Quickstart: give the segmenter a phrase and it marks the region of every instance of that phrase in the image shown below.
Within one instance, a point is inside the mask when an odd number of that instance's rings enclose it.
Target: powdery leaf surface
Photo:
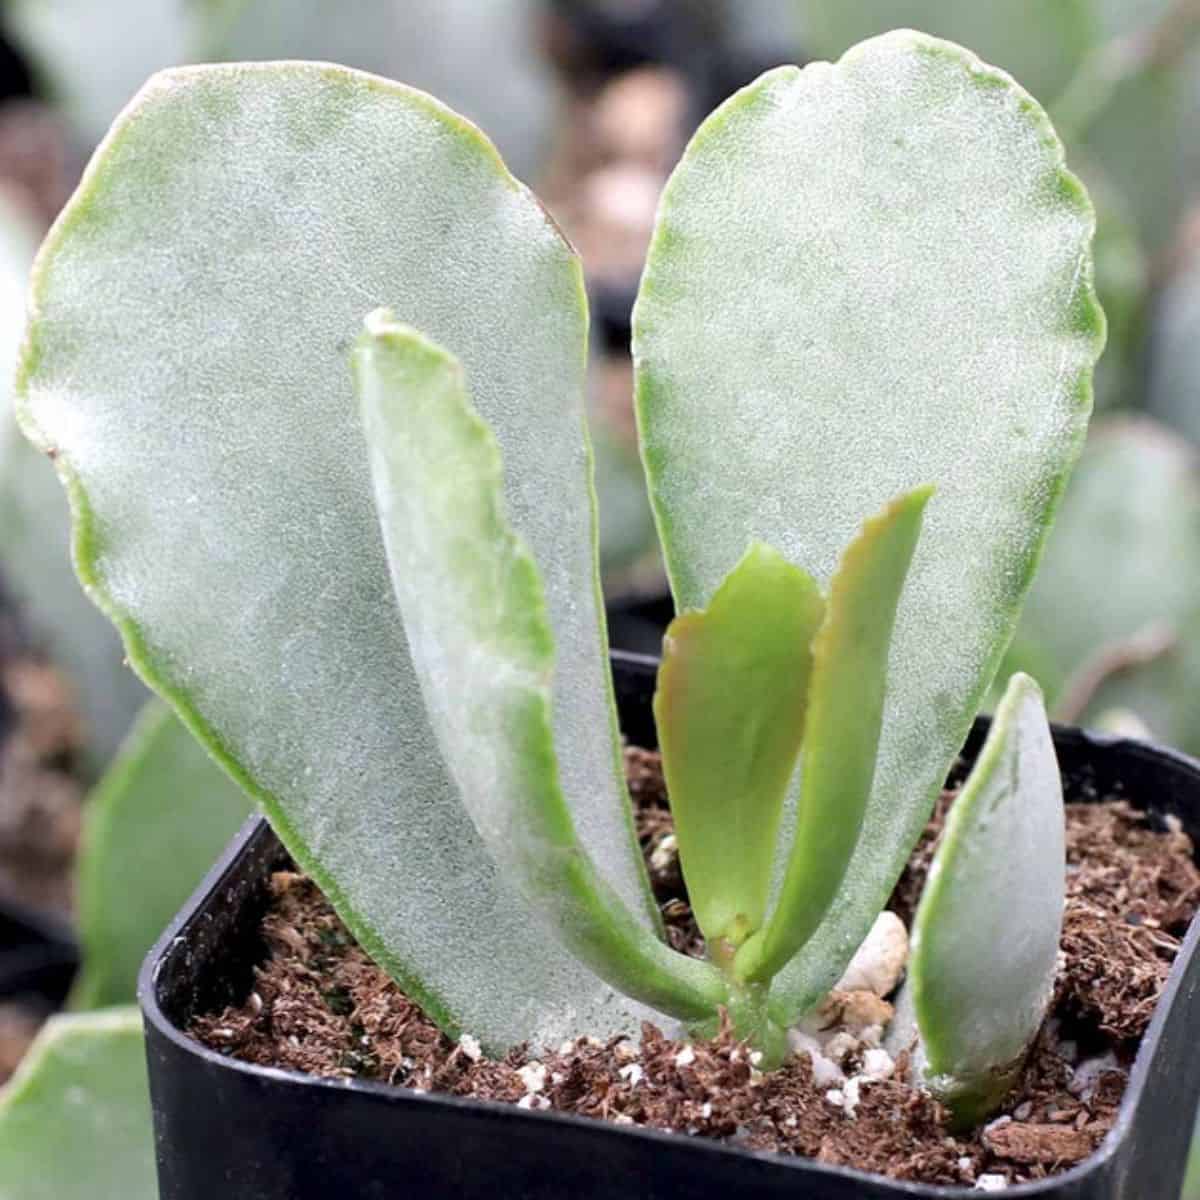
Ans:
[[[861,843],[830,917],[776,984],[797,1012],[819,998],[858,945],[889,894],[999,661],[1061,488],[1081,442],[1091,404],[1090,373],[1103,341],[1103,320],[1091,287],[1092,212],[1042,111],[1007,77],[958,47],[907,31],[856,46],[840,63],[773,70],[721,107],[698,132],[666,190],[635,316],[634,346],[644,455],[678,607],[701,606],[752,538],[765,540],[825,583],[863,515],[921,483],[936,486],[897,618],[879,762]]]
[[[0,1098],[0,1200],[156,1200],[158,1194],[153,1135],[141,1019],[136,1009],[116,1009],[101,1013],[54,1017],[43,1029]]]
[[[70,564],[68,504],[49,461],[22,436],[11,413],[11,382],[25,325],[25,296],[38,238],[30,222],[0,196],[0,363],[4,364],[0,385],[0,561],[4,582],[36,638],[68,676],[86,722],[86,746],[96,767],[109,760],[146,697],[145,688],[124,663],[124,652],[119,637],[83,592]]]
[[[728,993],[712,967],[677,954],[634,916],[596,866],[591,850],[613,857],[617,847],[591,847],[580,840],[561,788],[559,761],[550,718],[557,657],[538,566],[509,523],[503,500],[503,469],[495,436],[471,404],[463,371],[454,357],[381,309],[369,315],[354,354],[354,369],[378,510],[395,592],[429,718],[467,812],[492,856],[571,951],[624,993],[680,1017],[711,1016]],[[627,852],[642,864],[631,817],[625,836]]]
[[[192,734],[161,701],[150,700],[119,754],[86,802],[84,831],[78,860],[77,909],[83,964],[72,994],[73,1007],[88,1009],[134,1002],[138,972],[146,954],[252,809],[247,796],[216,764]]]
[[[566,791],[583,841],[615,856],[600,865],[632,909],[645,902],[641,866],[628,851],[629,804],[618,774],[610,680],[600,625],[593,504],[582,409],[586,316],[579,263],[543,211],[474,128],[422,93],[351,70],[311,63],[187,68],[154,77],[115,127],[46,244],[34,271],[34,315],[22,366],[23,418],[32,437],[55,452],[75,507],[75,548],[81,574],[122,631],[132,661],[264,807],[291,852],[317,879],[362,944],[449,1028],[467,1028],[495,1048],[522,1040],[631,1027],[637,1016],[547,938],[513,888],[500,881],[443,767],[410,663],[386,564],[348,361],[364,313],[384,304],[451,350],[476,382],[475,405],[495,430],[509,469],[505,496],[512,522],[541,565],[559,658],[553,719]]]
[[[1065,823],[1061,781],[1040,691],[1031,677],[1014,674],[977,762],[949,812],[913,924],[908,980],[929,1082],[956,1113],[974,1124],[998,1102],[1019,1073],[1023,1057],[1038,1031],[1052,995],[1064,909],[1066,880]]]

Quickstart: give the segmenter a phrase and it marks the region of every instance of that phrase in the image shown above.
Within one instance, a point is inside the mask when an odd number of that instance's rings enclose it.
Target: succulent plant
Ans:
[[[684,869],[710,949],[705,962],[675,953],[661,938],[624,787],[597,578],[595,506],[582,408],[587,316],[578,259],[545,212],[476,129],[422,93],[341,67],[296,63],[178,69],[154,77],[113,127],[37,260],[18,391],[24,429],[53,458],[72,500],[75,558],[84,585],[122,632],[130,662],[252,796],[364,946],[449,1033],[473,1033],[488,1050],[633,1029],[646,1014],[705,1031],[724,1007],[770,1063],[783,1055],[783,1031],[828,991],[884,905],[999,663],[1086,425],[1104,322],[1091,288],[1092,211],[1043,112],[1011,79],[955,45],[903,31],[856,46],[838,63],[769,71],[705,121],[668,184],[635,315],[636,404],[649,490],[680,615],[669,631],[656,704]],[[1022,887],[992,852],[1054,822],[1061,800],[1037,690],[1018,678],[959,818],[940,887]],[[934,1085],[966,1114],[1034,1033],[1047,997],[1041,958],[1018,977],[1018,999],[957,1070],[964,1009],[915,1000]],[[931,898],[921,979],[952,994],[958,907]],[[1023,908],[1038,947],[1055,939],[1062,908],[1049,884]]]

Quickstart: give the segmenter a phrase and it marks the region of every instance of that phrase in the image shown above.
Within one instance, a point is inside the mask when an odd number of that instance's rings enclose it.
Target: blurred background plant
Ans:
[[[21,334],[25,285],[34,250],[113,117],[153,70],[186,62],[291,57],[339,61],[425,88],[482,125],[517,174],[535,187],[582,256],[593,308],[591,405],[605,581],[614,644],[654,653],[671,612],[642,481],[631,406],[630,311],[663,183],[697,121],[735,89],[777,63],[836,57],[857,40],[904,25],[960,41],[1011,73],[1048,106],[1097,207],[1097,283],[1109,320],[1109,345],[1096,378],[1097,417],[1005,666],[1035,675],[1056,715],[1200,752],[1200,52],[1200,0],[869,0],[112,0],[0,0],[0,357],[11,363]],[[88,964],[75,1004],[131,1002],[131,963],[245,812],[239,797],[194,759],[189,738],[153,709],[87,806],[82,798],[112,757],[147,699],[110,628],[79,589],[69,565],[67,507],[49,464],[30,449],[5,411],[0,423],[0,899],[49,915],[56,946],[81,906]],[[0,1079],[12,1068],[44,1012],[5,988],[0,944]],[[144,919],[127,924],[102,898],[158,861],[177,864],[172,884],[147,876]],[[149,1196],[144,1145],[106,1164],[129,1174],[114,1195]],[[67,1087],[72,1067],[53,1041],[39,1056]],[[0,1183],[4,1183],[6,1126],[24,1127],[0,1111]],[[0,376],[0,407],[10,408],[8,374]],[[1200,1200],[1200,1157],[1189,1193]],[[120,1066],[121,1088],[129,1088],[128,1055]],[[21,1087],[22,1105],[46,1091]],[[75,865],[86,810],[85,854]]]

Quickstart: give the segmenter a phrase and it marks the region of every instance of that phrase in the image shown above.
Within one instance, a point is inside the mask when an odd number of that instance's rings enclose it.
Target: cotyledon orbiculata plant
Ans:
[[[723,1006],[773,1060],[784,1030],[832,985],[885,901],[998,663],[1086,423],[1103,324],[1091,287],[1091,210],[1041,109],[1010,79],[952,44],[903,31],[861,44],[837,63],[773,70],[719,108],[698,131],[666,189],[635,315],[638,421],[651,495],[680,616],[669,633],[656,704],[684,866],[711,957],[686,959],[661,941],[624,790],[596,575],[594,504],[582,410],[587,318],[578,258],[476,129],[419,92],[344,68],[302,63],[186,68],[154,77],[115,124],[37,260],[19,383],[22,424],[53,457],[72,497],[78,573],[123,634],[131,661],[253,797],[368,950],[450,1032],[472,1031],[489,1048],[628,1029],[649,1010],[704,1029]],[[1053,771],[998,767],[1033,762],[1041,700],[1019,678],[974,792],[1003,814],[1054,807]],[[963,1020],[947,975],[962,957],[927,935],[919,939],[911,987],[934,1086],[1006,1067],[995,1055],[959,1062],[937,1026]],[[965,817],[940,872],[950,881],[993,864]],[[1041,959],[1024,964],[1022,1039],[1046,989]],[[962,907],[933,894],[917,927],[952,927]],[[991,779],[1021,780],[1021,804],[989,790]],[[1060,918],[1051,900],[1030,914],[1047,930]],[[1007,1053],[1016,1017],[991,1039]]]

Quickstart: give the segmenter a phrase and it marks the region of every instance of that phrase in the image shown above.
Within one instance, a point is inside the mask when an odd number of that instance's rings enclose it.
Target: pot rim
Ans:
[[[428,1092],[368,1080],[324,1078],[284,1068],[259,1066],[226,1056],[191,1037],[165,1014],[158,1000],[158,976],[173,948],[184,940],[185,930],[195,923],[202,902],[220,891],[248,844],[270,826],[263,816],[253,815],[246,822],[146,956],[139,974],[137,997],[144,1022],[183,1051],[213,1065],[278,1083],[370,1094],[400,1106],[417,1103],[490,1114],[499,1119],[540,1122],[548,1134],[557,1125],[584,1127],[596,1138],[636,1138],[651,1145],[687,1143],[699,1158],[736,1156],[750,1163],[765,1161],[795,1170],[893,1188],[895,1196],[961,1200],[981,1194],[969,1185],[947,1185],[895,1180],[851,1167],[824,1164],[805,1156],[753,1150],[706,1138],[633,1125],[618,1125],[593,1118],[550,1110],[522,1110],[513,1104]],[[1098,1148],[1078,1164],[1044,1179],[1008,1186],[1003,1194],[1018,1198],[1051,1195],[1065,1184],[1085,1178],[1112,1160],[1128,1137],[1147,1086],[1155,1049],[1169,1014],[1179,996],[1185,973],[1200,944],[1200,913],[1192,921],[1173,962],[1150,1023],[1143,1033],[1115,1121]],[[1056,749],[1064,742],[1083,750],[1117,751],[1133,759],[1166,763],[1193,776],[1200,790],[1200,761],[1179,751],[1117,735],[1095,733],[1077,727],[1051,723]],[[654,674],[658,664],[654,657],[612,650],[611,660],[636,675]],[[978,717],[972,731],[977,732],[987,717]]]

